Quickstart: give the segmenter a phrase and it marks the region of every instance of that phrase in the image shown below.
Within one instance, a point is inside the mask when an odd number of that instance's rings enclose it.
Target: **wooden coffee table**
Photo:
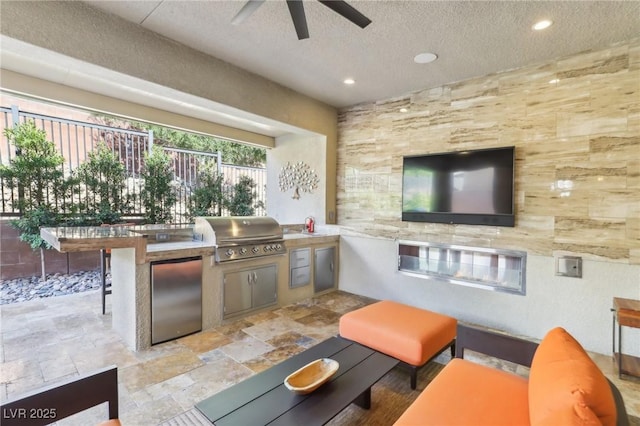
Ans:
[[[325,424],[353,402],[364,408],[369,408],[371,403],[371,386],[398,364],[398,360],[339,337],[333,337],[301,353],[206,399],[196,404],[196,408],[217,426],[230,425],[320,425]],[[304,395],[296,395],[284,386],[283,381],[290,374],[310,362],[320,358],[330,358],[338,361],[340,367],[332,379],[310,394]]]

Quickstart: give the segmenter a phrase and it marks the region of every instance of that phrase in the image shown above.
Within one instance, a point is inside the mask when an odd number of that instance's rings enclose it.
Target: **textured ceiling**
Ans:
[[[304,0],[304,4],[310,35],[310,39],[298,40],[284,0],[269,0],[240,25],[232,25],[231,21],[245,1],[179,1],[175,0],[101,1],[85,3],[136,23],[145,28],[267,78],[336,107],[343,107],[374,100],[386,99],[422,89],[546,61],[579,52],[601,48],[618,41],[628,40],[640,35],[640,2],[636,1],[464,1],[349,1],[352,5],[373,21],[367,28],[361,29],[316,1]],[[439,59],[431,64],[420,65],[413,62],[414,55],[428,51],[438,54]],[[542,32],[531,31],[532,24],[542,18],[552,19],[555,25]],[[346,87],[342,82],[347,77],[355,79],[356,85]]]

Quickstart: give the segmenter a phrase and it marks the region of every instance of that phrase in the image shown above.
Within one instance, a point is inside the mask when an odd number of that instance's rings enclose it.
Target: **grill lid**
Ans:
[[[270,217],[248,216],[231,216],[227,217],[196,217],[195,222],[194,231],[203,235],[203,241],[213,243],[219,246],[238,244],[247,242],[268,241],[279,240],[283,239],[283,233],[278,222],[274,219]]]

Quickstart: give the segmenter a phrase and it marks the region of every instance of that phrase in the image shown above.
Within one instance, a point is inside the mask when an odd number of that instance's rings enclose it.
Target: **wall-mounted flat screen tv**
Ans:
[[[501,226],[513,227],[515,223],[514,200],[514,146],[488,149],[403,157],[402,220],[405,221]]]

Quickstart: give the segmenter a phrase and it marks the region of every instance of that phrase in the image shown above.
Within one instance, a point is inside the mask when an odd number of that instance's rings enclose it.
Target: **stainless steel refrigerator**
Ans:
[[[160,343],[202,330],[202,259],[198,257],[193,257],[151,262],[151,317],[152,327],[151,334],[152,344]]]

